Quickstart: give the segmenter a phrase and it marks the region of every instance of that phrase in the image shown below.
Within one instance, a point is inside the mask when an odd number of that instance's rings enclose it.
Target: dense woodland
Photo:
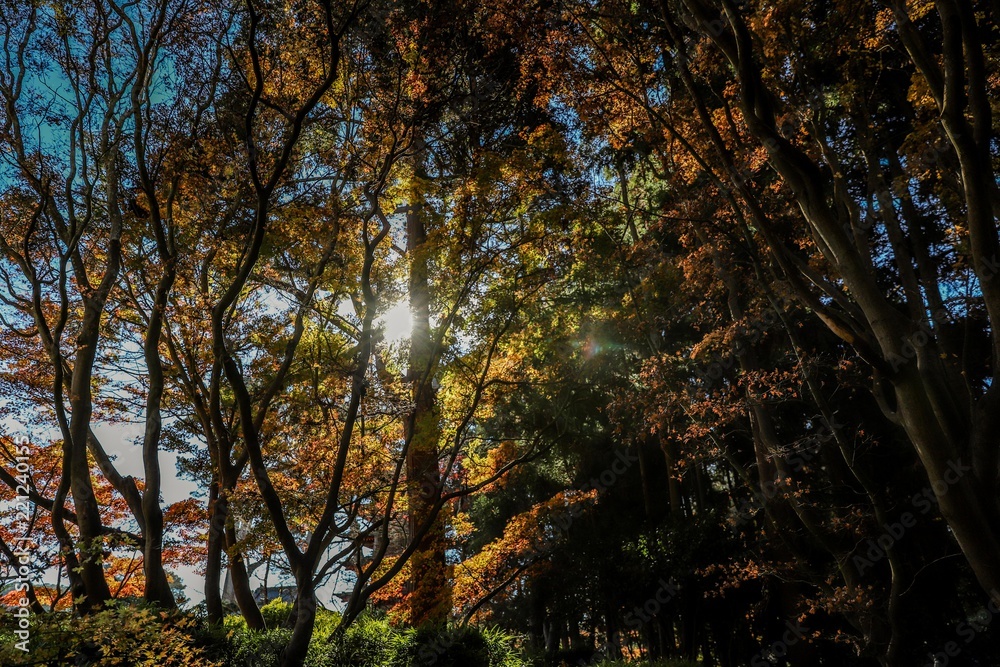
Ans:
[[[1000,610],[1000,389],[992,384],[1000,355],[999,6],[995,0],[454,0],[0,0],[0,478],[4,664],[367,665],[394,665],[580,665],[629,660],[725,667],[780,665],[888,666],[1000,665],[995,616]],[[256,586],[264,564],[292,602],[263,604]],[[405,337],[387,336],[386,313],[405,308],[411,317]],[[188,499],[167,503],[164,491],[180,481],[197,488]],[[455,648],[478,640],[489,658],[454,658]],[[20,609],[30,610],[30,640],[18,634]]]

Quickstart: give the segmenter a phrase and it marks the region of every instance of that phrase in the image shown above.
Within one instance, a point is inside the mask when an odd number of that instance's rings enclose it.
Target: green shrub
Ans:
[[[233,648],[231,652],[231,659],[233,667],[279,667],[281,653],[291,636],[291,630],[279,627],[268,629],[262,632],[246,630],[234,633],[232,639]]]
[[[490,667],[489,647],[484,637],[479,633],[469,629],[438,628],[422,628],[409,633],[408,641],[392,663],[392,667]]]
[[[115,605],[101,612],[83,618],[61,612],[32,617],[30,654],[16,649],[17,619],[8,613],[0,613],[0,666],[86,664],[92,667],[181,667],[279,667],[282,651],[291,637],[291,629],[284,627],[292,606],[276,600],[261,609],[269,629],[262,632],[250,630],[241,616],[227,616],[221,626],[208,625],[204,618],[188,612],[166,612],[144,605]],[[306,667],[529,667],[530,662],[519,656],[511,637],[496,629],[445,627],[439,628],[401,629],[392,627],[383,615],[364,614],[345,630],[337,633],[339,614],[320,609],[306,659]]]
[[[291,613],[292,605],[277,598],[260,607],[260,611],[268,629],[284,627]]]
[[[528,664],[516,653],[511,638],[498,630],[467,627],[448,627],[444,628],[423,628],[406,632],[407,640],[395,657],[391,667],[521,667]]]
[[[488,627],[480,629],[490,650],[490,667],[530,667],[531,663],[523,657],[522,653],[516,646],[514,637],[495,627]]]
[[[331,636],[325,652],[313,652],[316,642],[311,647],[308,667],[529,667],[529,663],[519,657],[511,638],[498,630],[473,628],[426,628],[405,630],[392,627],[385,618],[375,615],[363,615],[340,635]]]
[[[308,667],[383,667],[390,664],[405,641],[404,635],[392,627],[384,617],[364,614],[340,635],[330,637],[321,658],[317,656],[317,663]]]
[[[141,667],[168,667],[184,665],[190,667],[214,667],[218,665],[197,642],[198,619],[190,613],[161,611],[146,605],[112,604],[108,609],[80,618],[65,611],[31,616],[29,652],[25,653],[16,647],[15,620],[10,613],[0,614],[0,664],[13,666],[21,664],[62,666],[69,664],[86,664],[92,667],[128,666]]]
[[[274,600],[260,608],[268,630],[262,632],[250,630],[242,616],[232,615],[226,617],[222,629],[206,630],[203,634],[209,644],[208,653],[226,667],[268,667],[280,665],[281,652],[292,635],[291,628],[287,626],[292,609],[292,604],[279,600]],[[328,640],[340,622],[340,614],[320,608],[317,612],[312,638],[306,662],[307,667],[326,667],[330,665]]]

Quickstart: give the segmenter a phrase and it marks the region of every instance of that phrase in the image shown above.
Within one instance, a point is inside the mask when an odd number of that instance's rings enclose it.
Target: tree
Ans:
[[[154,205],[159,181],[149,173],[148,161],[161,162],[172,147],[161,131],[172,122],[177,132],[184,120],[158,114],[174,100],[204,92],[203,78],[190,79],[190,88],[162,86],[163,104],[153,102],[151,89],[165,60],[178,64],[192,53],[174,48],[173,30],[203,28],[211,13],[196,14],[186,5],[161,2],[139,8],[91,3],[77,8],[6,5],[2,18],[8,57],[0,86],[4,106],[5,162],[5,197],[10,203],[2,240],[9,333],[31,342],[27,352],[41,362],[21,391],[55,418],[65,447],[62,480],[51,499],[52,523],[65,555],[76,602],[85,610],[96,609],[111,596],[101,565],[102,526],[94,494],[89,456],[127,501],[143,536],[148,599],[168,607],[175,606],[161,562],[162,524],[158,485],[156,390],[150,392],[146,446],[147,486],[141,495],[133,479],[120,476],[92,429],[95,402],[93,388],[107,351],[106,313],[114,301],[123,265],[123,242],[151,212],[138,206],[134,193],[140,189]],[[65,527],[67,496],[72,494],[80,535],[75,541]],[[162,225],[158,208],[152,212],[155,225]],[[46,138],[37,144],[30,134],[37,132]]]

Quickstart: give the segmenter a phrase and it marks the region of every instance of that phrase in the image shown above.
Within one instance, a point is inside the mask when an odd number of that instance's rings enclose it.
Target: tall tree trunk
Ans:
[[[423,168],[418,162],[410,190],[410,199],[407,214],[407,250],[409,261],[409,304],[412,324],[410,345],[409,378],[412,383],[413,410],[406,423],[407,457],[406,461],[410,535],[415,535],[432,516],[441,481],[438,466],[438,441],[440,433],[433,376],[435,363],[434,347],[430,326],[430,290],[428,280],[427,238],[423,210]],[[446,618],[452,607],[445,566],[443,517],[438,516],[433,526],[422,539],[410,562],[411,570],[409,607],[411,624],[440,622]]]
[[[160,504],[161,475],[158,455],[162,428],[161,405],[164,388],[164,376],[160,353],[160,342],[162,331],[164,310],[176,276],[174,257],[168,256],[157,289],[154,303],[151,309],[144,344],[144,355],[148,373],[149,383],[147,395],[145,428],[143,442],[143,457],[145,484],[142,494],[142,511],[146,526],[143,560],[145,583],[144,600],[165,608],[173,609],[177,607],[162,561],[163,533],[164,525],[162,508]]]
[[[639,460],[639,468],[645,516],[648,521],[652,522],[658,517],[658,513],[654,500],[650,478],[652,474],[649,468],[650,465],[646,448],[647,440],[639,440],[637,443],[637,452]]]
[[[99,334],[100,307],[88,303],[85,311],[83,332],[78,339],[78,347],[71,382],[71,415],[69,427],[70,441],[70,470],[62,473],[70,475],[70,486],[79,529],[80,577],[86,596],[79,606],[84,612],[98,609],[112,597],[104,572],[101,535],[102,523],[90,473],[87,443],[92,411],[92,394],[91,390],[92,374]]]
[[[675,448],[675,444],[667,438],[661,432],[658,435],[667,471],[667,479],[669,495],[670,516],[676,519],[682,516],[683,512],[682,503],[682,493],[680,481],[677,477]]]
[[[233,521],[228,515],[228,501],[223,493],[216,505],[216,511],[222,514],[225,525],[225,534],[227,546],[230,551],[229,564],[229,571],[237,604],[241,613],[250,629],[262,631],[266,629],[266,624],[259,608],[254,598],[250,584],[249,574],[241,552],[239,551],[238,538]]]
[[[225,539],[225,516],[220,514],[218,505],[219,497],[219,486],[217,480],[211,484],[209,499],[209,526],[207,550],[207,560],[204,584],[204,590],[208,620],[212,624],[221,624],[224,616],[221,591],[222,555]]]
[[[291,638],[283,650],[281,662],[282,667],[301,667],[304,663],[314,628],[317,605],[314,585],[312,579],[313,574],[311,568],[300,568],[296,574],[297,590],[297,597],[295,603],[295,619]]]

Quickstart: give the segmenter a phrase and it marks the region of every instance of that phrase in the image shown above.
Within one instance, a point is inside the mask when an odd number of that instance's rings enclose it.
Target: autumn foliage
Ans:
[[[287,667],[343,654],[359,626],[408,638],[383,649],[403,662],[460,649],[515,662],[508,643],[464,628],[498,625],[542,664],[587,664],[603,658],[679,659],[711,665],[915,665],[944,654],[981,665],[997,644],[983,613],[1000,589],[1000,389],[993,383],[1000,352],[997,6],[982,2],[742,0],[456,2],[365,0],[0,3],[0,494],[4,605],[26,607],[52,631],[92,633],[107,662],[158,649],[149,660],[221,661],[222,630],[238,622],[242,648],[267,644]],[[193,590],[199,617],[183,611]]]

